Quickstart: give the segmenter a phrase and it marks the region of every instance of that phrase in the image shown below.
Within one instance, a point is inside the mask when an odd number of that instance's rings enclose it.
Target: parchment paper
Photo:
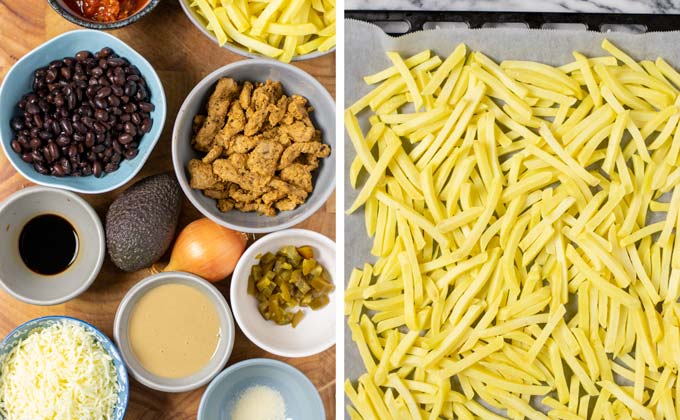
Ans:
[[[469,50],[480,51],[496,61],[509,60],[531,60],[553,65],[561,65],[574,61],[572,52],[577,50],[588,57],[610,55],[599,47],[605,37],[637,60],[655,60],[660,55],[675,68],[680,70],[680,31],[657,32],[642,34],[618,33],[602,33],[585,31],[501,28],[493,29],[442,29],[422,31],[398,37],[389,37],[376,25],[354,20],[345,20],[345,107],[349,106],[376,86],[366,86],[362,77],[374,73],[392,65],[385,55],[385,51],[397,51],[403,56],[409,56],[428,48],[444,60],[460,42],[465,43]],[[345,217],[345,272],[347,278],[354,267],[360,267],[366,262],[374,263],[375,259],[370,253],[372,242],[365,231],[363,210]],[[345,324],[345,376],[353,380],[365,372],[363,364]],[[355,156],[354,150],[349,138],[345,134],[345,174],[349,173],[350,166]],[[345,203],[349,206],[354,200],[358,191],[351,188],[345,175]],[[370,113],[364,110],[358,117],[365,134],[369,127],[367,119]],[[357,185],[362,185],[362,178]]]

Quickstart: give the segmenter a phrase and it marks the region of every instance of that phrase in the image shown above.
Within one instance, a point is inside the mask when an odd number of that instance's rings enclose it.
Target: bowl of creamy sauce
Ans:
[[[231,311],[223,295],[209,282],[192,274],[177,272],[167,272],[150,276],[131,288],[119,305],[114,322],[114,336],[130,373],[137,381],[150,388],[165,392],[186,392],[200,387],[207,383],[219,373],[226,364],[232,352],[234,340],[234,325]]]

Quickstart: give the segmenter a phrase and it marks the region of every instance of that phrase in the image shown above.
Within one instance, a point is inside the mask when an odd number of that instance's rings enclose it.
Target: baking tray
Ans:
[[[631,32],[635,33],[680,31],[680,15],[609,14],[543,13],[503,12],[393,11],[347,10],[344,18],[372,23],[382,28],[388,35],[397,36],[429,29],[435,29],[441,23],[441,28],[464,28],[475,29],[498,26],[497,23],[504,23],[508,26],[519,26],[530,29],[545,29],[547,33],[554,32],[546,29],[560,28],[558,24],[572,24],[570,29],[574,29],[573,24],[580,24],[578,30],[600,32],[620,32],[615,35],[624,36],[621,32]],[[362,370],[363,366],[352,342],[348,328],[345,323],[345,376],[354,380],[357,377],[352,375],[352,370]],[[346,257],[353,253],[367,256],[365,245],[357,242],[367,239],[365,234],[346,242],[345,249]],[[345,184],[345,198],[351,202],[354,196]],[[345,234],[348,239],[349,226],[352,224],[346,216]],[[391,31],[395,23],[405,27],[398,31]],[[358,225],[363,219],[363,213],[357,212],[360,217],[355,220]],[[354,265],[345,267],[347,277]],[[371,256],[362,260],[369,262],[375,261]],[[362,63],[362,57],[356,56],[356,62]],[[533,31],[534,37],[538,37],[537,31]],[[680,65],[680,60],[673,64]],[[345,419],[349,418],[345,411]],[[518,23],[523,25],[508,25]],[[349,402],[345,397],[345,403]]]
[[[344,12],[346,18],[370,22],[382,27],[387,27],[386,32],[390,35],[400,35],[425,29],[432,29],[438,24],[454,24],[465,25],[470,29],[481,28],[486,25],[507,24],[521,24],[532,29],[538,29],[562,24],[581,25],[584,30],[598,31],[619,30],[631,32],[644,32],[680,30],[680,14],[665,14],[661,15],[647,14],[574,13],[514,12],[439,11],[396,11],[374,10],[349,10]],[[402,30],[394,31],[390,29],[400,25]]]

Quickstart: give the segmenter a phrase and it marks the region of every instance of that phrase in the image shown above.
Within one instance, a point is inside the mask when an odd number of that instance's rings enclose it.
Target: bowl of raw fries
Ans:
[[[335,0],[295,0],[291,1],[277,0],[266,2],[247,0],[227,1],[211,0],[181,0],[180,4],[186,15],[199,30],[219,45],[237,54],[252,58],[264,57],[286,62],[306,60],[319,57],[334,51],[336,43],[336,21]]]

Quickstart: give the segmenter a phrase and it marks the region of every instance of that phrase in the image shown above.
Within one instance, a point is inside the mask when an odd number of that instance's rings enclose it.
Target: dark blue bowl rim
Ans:
[[[84,325],[94,331],[97,338],[109,345],[106,349],[119,364],[122,368],[124,383],[123,395],[124,394],[123,414],[126,413],[129,400],[129,378],[126,366],[115,343],[105,334],[98,328],[86,321],[74,317],[63,315],[50,315],[32,319],[24,322],[16,327],[0,341],[0,348],[5,348],[8,344],[9,340],[19,333],[27,324],[53,320],[57,321],[62,320],[72,321]]]
[[[98,22],[87,20],[82,18],[66,7],[59,4],[57,0],[48,0],[48,2],[53,9],[61,16],[70,22],[86,28],[101,30],[108,30],[121,28],[137,21],[152,11],[158,4],[161,0],[149,0],[147,4],[141,9],[132,15],[124,19],[111,22]]]
[[[208,394],[226,377],[235,371],[254,366],[262,365],[267,367],[267,365],[282,369],[302,379],[303,382],[314,390],[315,401],[317,402],[325,418],[326,414],[322,399],[316,387],[304,373],[295,367],[287,363],[275,359],[265,358],[255,358],[240,361],[228,367],[218,374],[210,383],[202,395],[197,414],[197,419],[201,420],[201,416],[206,408]]]

